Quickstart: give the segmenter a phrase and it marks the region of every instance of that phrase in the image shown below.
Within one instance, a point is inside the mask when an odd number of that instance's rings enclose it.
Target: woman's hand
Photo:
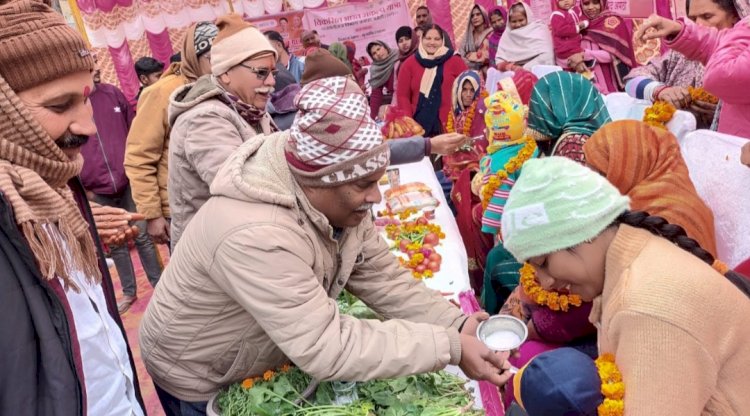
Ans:
[[[663,38],[676,35],[681,31],[682,26],[679,22],[659,16],[653,13],[648,19],[644,21],[642,25],[635,34],[635,39],[640,39],[645,42],[652,39]]]
[[[704,125],[710,125],[713,121],[715,113],[718,105],[702,101],[693,101],[690,107],[691,112],[695,115],[699,122],[700,122]]]
[[[689,107],[691,102],[690,94],[687,88],[683,87],[668,87],[660,91],[656,97],[653,97],[654,101],[659,100],[665,101],[669,103],[678,109],[685,109]]]
[[[567,60],[567,64],[569,68],[575,68],[580,64],[584,62],[584,54],[582,53],[578,53],[571,55]]]

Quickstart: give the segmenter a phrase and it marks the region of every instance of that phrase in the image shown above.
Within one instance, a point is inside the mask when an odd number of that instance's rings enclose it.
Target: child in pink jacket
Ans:
[[[577,0],[557,0],[559,10],[554,11],[550,18],[550,28],[552,33],[554,50],[557,63],[561,67],[570,69],[585,76],[590,73],[585,63],[581,61],[578,65],[569,68],[568,59],[577,54],[583,54],[583,49],[581,45],[582,36],[579,32],[589,26],[587,20],[581,21],[578,15],[573,9]]]
[[[698,61],[705,65],[704,80],[704,88],[719,98],[722,103],[719,117],[718,132],[750,139],[750,95],[747,90],[750,83],[750,16],[743,19],[731,29],[720,31],[714,28],[699,26],[686,19],[675,21],[652,15],[644,24],[636,35],[644,40],[659,38],[666,38],[669,47],[683,54],[689,59]],[[646,34],[648,28],[656,29]]]

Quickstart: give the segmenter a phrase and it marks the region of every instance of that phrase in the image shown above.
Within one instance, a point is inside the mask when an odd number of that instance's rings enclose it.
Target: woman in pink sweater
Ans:
[[[589,320],[597,327],[599,355],[613,354],[624,383],[624,414],[630,416],[681,415],[741,416],[750,410],[750,378],[746,376],[750,365],[750,327],[745,323],[750,311],[750,283],[742,276],[730,271],[685,234],[682,228],[643,212],[629,211],[630,201],[601,175],[569,159],[554,157],[529,160],[509,195],[502,220],[502,233],[505,248],[519,261],[531,265],[535,288],[547,296],[534,296],[537,302],[562,301],[562,296],[578,295],[582,301],[594,301]],[[547,412],[546,414],[572,414],[563,412]]]
[[[691,59],[699,61],[706,66],[703,80],[705,89],[719,98],[722,103],[719,118],[718,131],[724,133],[750,139],[750,96],[747,92],[747,87],[750,83],[750,23],[750,17],[743,18],[731,29],[720,31],[714,28],[699,26],[686,19],[676,21],[653,15],[642,26],[635,36],[645,41],[657,38],[666,38],[668,46]]]
[[[411,116],[425,129],[425,137],[432,137],[443,132],[451,106],[452,87],[455,80],[467,67],[462,58],[445,46],[444,32],[438,25],[432,25],[425,30],[420,43],[418,51],[404,62],[399,71],[396,90],[398,107]]]

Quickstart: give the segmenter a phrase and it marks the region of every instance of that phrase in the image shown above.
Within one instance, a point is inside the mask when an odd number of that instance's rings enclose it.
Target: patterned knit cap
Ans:
[[[485,114],[485,124],[488,130],[488,140],[491,146],[496,148],[519,143],[523,140],[524,132],[526,128],[525,111],[525,107],[518,98],[515,98],[511,93],[504,91],[499,91],[484,99],[486,109]]]
[[[203,21],[198,23],[195,28],[193,39],[196,53],[196,56],[199,57],[210,50],[214,40],[218,33],[218,27],[212,22]]]
[[[510,252],[521,262],[537,256],[545,255],[576,246],[597,236],[621,214],[629,209],[629,198],[623,195],[602,176],[590,169],[564,157],[550,157],[530,160],[525,163],[521,175],[510,192],[502,219],[502,231],[504,246]]]
[[[37,0],[0,1],[0,72],[12,89],[17,93],[79,71],[93,71],[94,61],[87,46],[79,34],[67,24],[64,18],[45,3]]]
[[[389,164],[389,148],[384,142],[379,128],[369,116],[369,105],[366,97],[351,78],[339,76],[321,79],[306,85],[297,96],[295,102],[299,110],[291,127],[289,141],[286,147],[286,157],[293,174],[302,185],[317,187],[329,187],[341,185],[368,176]]]

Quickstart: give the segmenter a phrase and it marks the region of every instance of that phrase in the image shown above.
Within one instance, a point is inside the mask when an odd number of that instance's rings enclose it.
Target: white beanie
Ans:
[[[274,62],[277,58],[277,51],[260,31],[249,23],[244,21],[240,15],[230,14],[218,18],[216,24],[219,30],[218,34],[214,40],[211,50],[211,70],[213,75],[217,76],[225,73],[233,67],[252,57],[268,54],[274,56]]]

